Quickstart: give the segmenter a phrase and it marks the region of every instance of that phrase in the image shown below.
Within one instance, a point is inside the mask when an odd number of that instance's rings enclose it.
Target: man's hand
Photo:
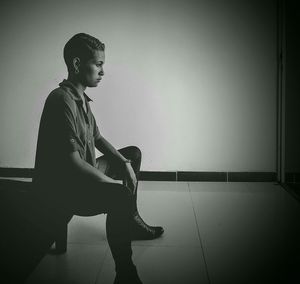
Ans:
[[[125,179],[124,184],[132,190],[132,194],[134,195],[136,191],[137,181],[137,179],[134,171],[130,163],[126,163],[125,170]]]

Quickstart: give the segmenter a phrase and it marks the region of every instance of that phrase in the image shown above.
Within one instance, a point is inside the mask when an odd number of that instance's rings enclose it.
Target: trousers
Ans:
[[[133,213],[137,210],[137,188],[134,195],[131,190],[122,184],[102,183],[85,182],[84,184],[79,183],[72,191],[72,196],[68,196],[68,201],[73,209],[74,215],[85,216],[95,215],[103,213],[107,213],[106,224],[106,231],[108,243],[113,257],[115,261],[116,267],[121,267],[131,262],[132,251],[131,246],[131,237],[130,230]],[[114,179],[123,180],[125,177],[125,165],[119,164],[121,163],[108,155],[104,155],[96,159],[97,168],[105,174]],[[130,146],[118,150],[125,158],[131,160],[131,164],[138,180],[140,171],[141,161],[141,152],[139,148],[135,146]]]

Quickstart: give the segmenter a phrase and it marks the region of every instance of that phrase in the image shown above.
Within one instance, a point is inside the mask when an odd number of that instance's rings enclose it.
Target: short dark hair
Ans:
[[[93,53],[95,50],[99,50],[104,51],[105,49],[105,45],[98,39],[88,34],[84,33],[80,33],[76,34],[65,44],[63,52],[64,59],[68,69],[70,72],[70,68],[72,65],[72,60],[76,57],[80,58],[82,61],[86,61],[93,57]]]

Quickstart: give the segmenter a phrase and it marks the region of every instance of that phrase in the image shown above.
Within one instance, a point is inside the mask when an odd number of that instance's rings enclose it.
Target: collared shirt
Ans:
[[[46,100],[41,118],[39,130],[35,163],[35,168],[34,181],[42,181],[63,180],[67,181],[75,179],[74,173],[67,162],[68,154],[77,150],[81,158],[93,166],[96,166],[95,155],[95,141],[100,138],[100,133],[89,105],[91,99],[84,93],[84,101],[72,83],[67,80],[63,80],[56,89],[51,92]],[[86,105],[86,113],[83,107],[84,102]]]

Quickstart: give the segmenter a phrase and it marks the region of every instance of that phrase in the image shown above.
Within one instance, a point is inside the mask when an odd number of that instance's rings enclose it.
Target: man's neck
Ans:
[[[82,99],[84,102],[84,92],[86,88],[87,87],[81,84],[83,83],[81,83],[72,76],[69,75],[68,77],[68,81],[70,81],[75,87]]]

